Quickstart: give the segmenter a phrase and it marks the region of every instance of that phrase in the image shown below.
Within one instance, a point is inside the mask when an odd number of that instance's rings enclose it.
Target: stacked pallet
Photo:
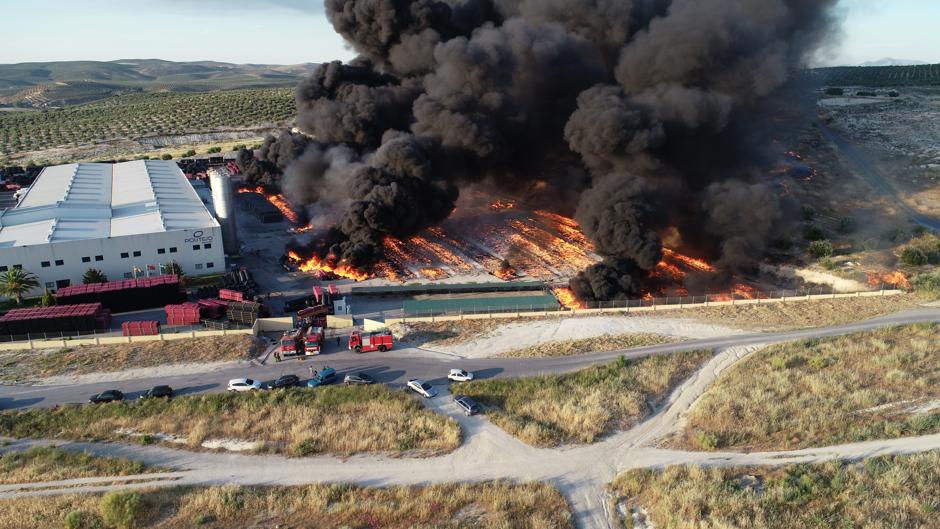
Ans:
[[[10,310],[0,318],[0,334],[9,335],[22,335],[30,333],[66,333],[89,332],[98,329],[106,329],[110,327],[111,319],[110,311],[102,307],[101,303],[89,303],[85,304],[63,305],[47,307],[37,307],[14,309]]]
[[[168,326],[173,326],[192,325],[200,323],[201,319],[200,310],[200,304],[187,302],[175,305],[166,305],[165,309]]]
[[[90,303],[99,303],[104,307],[115,313],[146,309],[184,301],[186,297],[185,291],[177,275],[165,275],[154,277],[113,281],[102,283],[69,286],[59,289],[55,294],[58,305]]]
[[[252,302],[240,302],[234,301],[229,303],[226,312],[227,318],[231,321],[246,325],[253,325],[258,318],[261,311],[261,304]]]
[[[157,321],[131,321],[122,323],[122,336],[145,336],[158,335],[160,332],[160,323]]]
[[[229,303],[219,299],[201,299],[196,303],[199,305],[200,313],[202,320],[210,319],[215,320],[226,318],[226,311]]]
[[[218,295],[221,300],[234,301],[242,302],[251,300],[246,300],[244,295],[241,291],[226,289],[220,289]]]

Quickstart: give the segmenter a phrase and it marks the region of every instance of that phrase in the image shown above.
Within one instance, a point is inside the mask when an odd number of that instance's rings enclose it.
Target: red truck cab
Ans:
[[[312,327],[305,336],[304,347],[305,355],[311,356],[312,355],[317,355],[321,353],[324,344],[325,336],[325,330],[321,327]]]
[[[281,337],[279,350],[282,356],[287,357],[304,353],[304,337],[305,333],[303,328],[297,328],[286,332]]]
[[[350,334],[348,349],[358,353],[374,351],[378,350],[383,352],[392,349],[393,345],[393,337],[391,331],[376,332],[363,336],[359,331],[355,331]]]

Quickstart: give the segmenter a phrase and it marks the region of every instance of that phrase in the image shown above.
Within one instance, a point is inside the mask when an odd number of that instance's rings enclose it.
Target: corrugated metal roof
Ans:
[[[214,227],[218,225],[174,161],[142,160],[115,164],[88,163],[54,166],[45,168],[17,206],[0,213],[0,247],[16,246]]]

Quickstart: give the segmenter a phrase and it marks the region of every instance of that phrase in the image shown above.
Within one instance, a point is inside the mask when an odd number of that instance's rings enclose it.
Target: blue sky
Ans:
[[[322,0],[6,0],[0,11],[6,24],[0,47],[0,63],[61,60],[109,60],[133,58],[157,58],[171,60],[215,60],[227,62],[289,64],[351,58],[353,54],[331,28],[322,11]],[[844,20],[842,44],[817,60],[821,64],[852,64],[888,57],[940,63],[940,34],[935,23],[940,19],[940,0],[841,0],[840,15]]]

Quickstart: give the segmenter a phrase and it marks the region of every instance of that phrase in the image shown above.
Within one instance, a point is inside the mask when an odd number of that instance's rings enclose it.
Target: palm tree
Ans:
[[[22,295],[39,286],[37,278],[34,274],[23,270],[19,268],[14,268],[6,272],[0,274],[0,293],[6,296],[15,298],[17,305],[22,304]]]
[[[82,280],[82,284],[104,283],[108,281],[107,276],[101,271],[97,269],[93,268],[89,268],[83,275]]]

